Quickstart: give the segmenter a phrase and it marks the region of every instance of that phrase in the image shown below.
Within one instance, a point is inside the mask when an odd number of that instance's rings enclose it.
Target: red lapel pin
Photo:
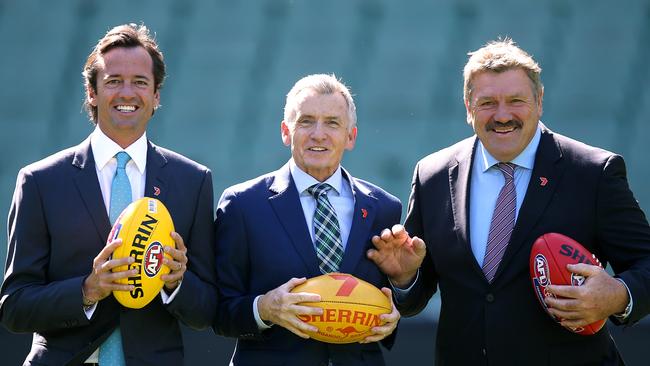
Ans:
[[[549,180],[545,177],[539,177],[540,181],[540,186],[544,187],[545,186],[547,185],[548,181]]]
[[[154,191],[154,196],[159,196],[160,194],[160,188],[155,186],[153,187]]]
[[[364,208],[361,209],[362,214],[362,218],[365,218],[363,219],[367,218],[368,213],[366,209]]]

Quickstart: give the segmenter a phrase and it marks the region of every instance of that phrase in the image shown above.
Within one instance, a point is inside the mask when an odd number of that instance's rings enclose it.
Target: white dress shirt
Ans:
[[[97,126],[90,136],[90,143],[95,163],[96,171],[105,207],[108,215],[110,211],[110,200],[112,181],[117,168],[117,160],[115,156],[118,152],[123,151],[127,152],[131,158],[127,163],[125,170],[131,186],[132,194],[132,201],[138,200],[144,196],[146,178],[147,142],[146,132],[137,140],[125,149],[123,149],[115,142],[103,133]],[[177,294],[181,284],[180,284],[171,295],[167,295],[163,289],[160,293],[164,304],[170,303]],[[87,317],[90,320],[99,302],[84,311]],[[97,363],[98,358],[98,350],[95,351],[85,362]]]
[[[114,156],[119,152],[124,151],[129,154],[131,160],[128,161],[125,169],[131,186],[132,194],[132,200],[136,201],[144,196],[144,192],[146,176],[147,142],[146,133],[124,150],[116,143],[103,133],[97,126],[91,135],[91,147],[94,158],[96,170],[107,214],[110,212],[110,199],[112,182],[117,168],[117,160]]]

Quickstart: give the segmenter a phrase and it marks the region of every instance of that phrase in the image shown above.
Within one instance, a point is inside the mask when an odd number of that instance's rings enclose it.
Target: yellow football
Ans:
[[[309,279],[304,283],[292,289],[293,293],[304,292],[319,294],[321,298],[321,302],[305,302],[300,304],[323,308],[323,315],[308,315],[304,314],[297,316],[303,321],[317,327],[318,332],[308,332],[311,338],[324,342],[337,344],[358,342],[371,334],[371,327],[385,324],[380,318],[381,314],[391,313],[391,300],[376,287],[371,284],[349,274],[337,273],[330,273]]]
[[[164,252],[164,246],[175,247],[175,243],[170,234],[174,229],[173,221],[167,209],[162,202],[153,198],[144,197],[128,205],[117,219],[108,238],[108,242],[118,238],[122,238],[122,245],[113,252],[112,258],[117,259],[132,256],[136,261],[128,266],[120,266],[113,269],[113,271],[123,271],[131,269],[138,269],[138,274],[115,282],[136,286],[132,291],[113,291],[114,296],[123,306],[138,309],[144,307],[158,295],[164,284],[160,277],[170,272],[169,268],[163,264],[163,257],[172,258]]]

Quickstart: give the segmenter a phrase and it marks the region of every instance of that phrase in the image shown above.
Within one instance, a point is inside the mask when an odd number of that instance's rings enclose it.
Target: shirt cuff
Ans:
[[[393,291],[394,296],[396,301],[399,303],[403,302],[403,301],[407,296],[417,281],[419,277],[419,268],[416,273],[416,276],[412,283],[405,289],[400,288],[394,285],[390,279],[389,280],[390,285]]]
[[[625,287],[628,293],[629,301],[625,309],[622,313],[614,314],[613,315],[614,317],[620,321],[624,321],[628,318],[632,311],[633,305],[633,299],[630,291],[629,288],[624,281],[620,278],[616,277],[616,279],[622,283]]]
[[[268,324],[263,320],[260,317],[257,305],[259,298],[263,295],[259,295],[254,299],[253,306],[253,312],[255,320],[258,326],[258,329],[261,330],[269,329],[274,324]]]
[[[182,281],[180,281],[178,285],[173,292],[169,295],[165,292],[164,287],[162,288],[160,292],[163,304],[167,305],[171,303],[173,301],[182,285]]]
[[[83,306],[83,309],[86,316],[88,320],[90,320],[95,311],[96,307],[97,309],[98,302],[95,303],[89,306]]]

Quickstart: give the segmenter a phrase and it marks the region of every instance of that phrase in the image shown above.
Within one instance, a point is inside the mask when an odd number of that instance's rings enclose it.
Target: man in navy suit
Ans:
[[[391,347],[394,337],[388,337],[396,327],[400,314],[394,307],[391,314],[381,315],[388,324],[373,328],[373,334],[360,343],[333,345],[309,339],[305,331],[316,331],[315,327],[299,320],[297,314],[321,315],[322,309],[298,304],[307,301],[320,301],[317,294],[293,294],[291,289],[311,278],[333,270],[352,274],[380,288],[387,286],[387,278],[364,254],[372,245],[370,239],[384,227],[401,219],[401,205],[399,200],[373,184],[353,177],[340,165],[344,151],[354,147],[357,134],[355,105],[348,89],[332,75],[309,75],[298,81],[288,94],[281,129],[282,140],[291,150],[292,159],[278,170],[226,189],[218,205],[216,223],[218,283],[220,298],[215,329],[219,334],[239,338],[231,364],[241,365],[382,365],[384,361],[377,341],[382,340],[385,346]],[[312,190],[327,185],[328,216],[335,222],[339,254],[325,255],[319,245],[319,204]],[[330,267],[329,259],[343,257],[337,265]],[[382,288],[387,297],[391,297],[390,289]]]
[[[403,313],[409,315],[420,312],[439,285],[442,303],[437,336],[436,365],[619,365],[623,362],[606,327],[593,336],[578,335],[562,327],[578,328],[609,316],[614,323],[633,325],[650,311],[650,229],[643,213],[628,186],[624,161],[620,155],[589,146],[551,131],[541,123],[543,91],[538,64],[524,51],[508,39],[489,43],[471,54],[464,70],[464,97],[468,121],[476,135],[422,159],[415,170],[405,227],[397,225],[373,239],[376,249],[370,250],[368,256],[379,263],[397,287],[397,298]],[[612,276],[599,267],[585,264],[567,265],[567,269],[586,278],[582,287],[550,285],[548,289],[555,297],[546,300],[551,313],[564,320],[559,325],[547,315],[536,299],[529,275],[529,258],[534,240],[547,232],[562,233],[576,240],[597,256],[604,265],[610,264],[616,275]]]
[[[10,331],[34,333],[33,344],[24,364],[55,365],[96,364],[109,336],[117,342],[116,354],[110,355],[123,360],[113,364],[140,365],[146,364],[179,365],[183,363],[183,348],[179,321],[198,329],[212,325],[217,294],[214,260],[213,194],[211,172],[206,168],[174,152],[157,146],[147,140],[146,127],[158,105],[165,72],[162,54],[146,27],[131,24],[114,27],[101,39],[89,56],[84,69],[87,96],[85,105],[96,128],[84,142],[23,168],[19,173],[8,222],[9,242],[5,276],[1,291],[0,308],[2,322]],[[177,232],[171,233],[177,248],[165,247],[172,260],[163,260],[172,271],[161,278],[165,283],[160,295],[142,309],[125,309],[111,296],[112,291],[130,291],[134,286],[118,284],[114,281],[137,273],[137,269],[112,272],[118,266],[133,263],[132,258],[111,259],[111,253],[122,244],[119,239],[106,244],[111,226],[108,216],[112,194],[111,184],[117,169],[117,153],[130,157],[124,168],[129,181],[133,200],[146,196],[159,198],[169,210]]]

